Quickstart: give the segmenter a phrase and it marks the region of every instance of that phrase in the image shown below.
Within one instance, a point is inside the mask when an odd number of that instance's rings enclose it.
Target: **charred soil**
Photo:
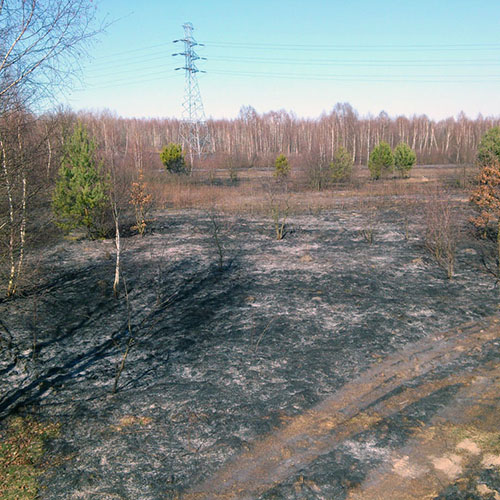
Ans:
[[[220,247],[214,245],[210,214],[198,211],[158,212],[145,237],[124,237],[123,274],[129,300],[111,295],[114,266],[112,241],[64,241],[46,250],[40,261],[39,280],[22,296],[1,303],[0,411],[5,422],[13,413],[60,423],[59,436],[51,441],[47,460],[54,465],[41,476],[41,499],[295,498],[300,499],[380,498],[397,498],[403,476],[426,485],[425,498],[470,498],[464,495],[494,495],[500,486],[494,415],[498,415],[499,380],[498,287],[482,267],[474,241],[463,237],[457,249],[454,279],[450,280],[423,247],[423,214],[413,213],[410,225],[398,209],[383,208],[369,213],[354,208],[289,217],[286,238],[276,242],[271,221],[262,216],[221,216]],[[116,393],[112,394],[113,380],[132,331],[133,340]],[[429,438],[438,426],[445,426],[453,437],[432,447]],[[394,486],[394,497],[387,488],[387,481]]]

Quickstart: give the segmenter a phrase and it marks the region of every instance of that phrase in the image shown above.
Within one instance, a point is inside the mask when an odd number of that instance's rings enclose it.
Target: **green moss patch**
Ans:
[[[36,498],[39,488],[38,477],[42,471],[42,459],[44,452],[44,444],[47,439],[57,436],[59,432],[59,424],[37,422],[30,418],[17,417],[10,420],[5,428],[0,431],[0,491],[2,500],[28,500]]]

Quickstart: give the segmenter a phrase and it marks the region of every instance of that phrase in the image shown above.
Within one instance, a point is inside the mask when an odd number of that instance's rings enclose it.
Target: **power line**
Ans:
[[[286,73],[252,72],[218,71],[211,71],[212,74],[246,77],[271,78],[294,80],[315,80],[357,82],[394,82],[407,83],[411,82],[416,83],[489,83],[495,81],[500,81],[500,75],[488,75],[480,79],[475,75],[422,75],[422,78],[418,78],[418,75],[398,75],[387,77],[380,77],[376,75],[348,75],[344,76],[332,75],[301,75]],[[452,81],[451,77],[457,79]]]
[[[409,67],[413,66],[424,67],[444,66],[448,67],[459,66],[481,67],[484,66],[500,66],[500,60],[490,59],[474,59],[454,60],[446,59],[422,60],[400,59],[306,59],[308,60],[253,57],[213,56],[211,60],[223,62],[246,63],[276,64],[283,65],[289,64],[295,66],[312,66],[316,65],[327,66],[335,66],[340,67],[344,66],[387,67]],[[154,68],[154,66],[143,66],[144,63],[156,63],[164,65],[165,61],[164,56],[164,51],[159,55],[146,58],[130,59],[126,62],[128,68],[124,70],[120,69],[119,73],[133,73],[137,71],[143,71],[146,69]],[[93,75],[102,76],[104,71],[111,74],[115,74],[114,68],[123,68],[124,62],[118,61],[114,63],[105,65],[101,68],[97,67],[93,67],[89,69],[88,74]]]
[[[274,43],[252,42],[233,42],[213,41],[204,43],[205,46],[226,48],[230,47],[244,49],[248,48],[252,49],[257,48],[296,50],[304,49],[317,51],[322,49],[325,50],[363,50],[367,49],[380,50],[395,50],[399,51],[409,49],[424,50],[428,49],[435,50],[472,50],[477,51],[484,50],[488,51],[493,50],[500,50],[500,43],[448,44],[365,44],[352,45],[346,44],[296,44]],[[161,42],[154,44],[145,46],[134,49],[114,52],[101,56],[94,57],[93,65],[106,65],[109,59],[116,59],[117,56],[122,56],[126,60],[130,59],[130,54],[137,54],[145,51],[151,54],[151,49],[158,48],[158,49],[167,47],[170,42]],[[158,54],[164,54],[163,49]]]
[[[227,62],[257,63],[272,64],[309,65],[308,66],[320,65],[339,66],[415,66],[462,66],[466,65],[475,66],[489,66],[500,65],[500,60],[491,59],[485,60],[431,60],[391,59],[371,59],[367,60],[359,59],[310,59],[306,60],[250,57],[238,57],[224,56],[220,57],[214,56],[211,60]]]
[[[147,76],[144,78],[137,80],[124,79],[118,80],[114,80],[106,82],[102,82],[97,85],[87,85],[83,88],[75,89],[75,91],[98,90],[110,88],[114,88],[130,86],[142,83],[148,83],[154,81],[169,79],[175,77],[172,75],[168,75],[167,71],[170,70],[166,70],[155,74],[160,76],[151,78],[151,76]]]
[[[244,77],[269,78],[296,80],[352,81],[395,82],[418,82],[451,83],[486,83],[496,81],[500,75],[430,75],[426,74],[414,75],[409,74],[401,75],[386,75],[383,77],[375,74],[371,75],[362,74],[352,75],[344,75],[314,74],[302,75],[295,73],[271,72],[233,71],[215,70],[211,73],[213,74]],[[173,75],[169,75],[171,68],[166,69],[147,73],[141,72],[141,78],[132,79],[124,77],[122,72],[103,75],[98,75],[95,79],[103,76],[123,75],[119,79],[114,78],[106,81],[101,81],[95,84],[87,83],[85,88],[75,89],[81,91],[88,89],[97,90],[135,85],[141,83],[147,83],[160,80],[166,78],[173,78]],[[131,74],[138,74],[135,70]],[[461,80],[452,81],[458,78]]]
[[[116,58],[111,62],[93,63],[90,70],[103,68],[106,69],[114,67],[121,67],[125,65],[135,64],[139,64],[144,62],[159,61],[165,61],[165,51],[164,50],[160,51],[151,53],[146,56],[141,55],[136,57]]]
[[[403,44],[399,43],[389,44],[375,44],[371,43],[363,44],[310,44],[285,43],[275,42],[243,42],[221,41],[206,41],[204,45],[222,45],[226,46],[230,45],[245,46],[259,46],[296,47],[302,47],[309,48],[314,47],[337,48],[359,47],[360,48],[370,47],[379,48],[389,48],[393,47],[402,48],[425,48],[429,47],[434,48],[451,48],[459,47],[464,48],[468,47],[477,48],[488,48],[493,47],[500,48],[500,42],[472,43],[434,44]]]
[[[449,49],[496,50],[500,51],[500,44],[473,44],[435,45],[400,45],[396,46],[390,45],[321,45],[277,44],[273,45],[260,43],[218,42],[215,44],[223,48],[231,47],[241,49],[253,49],[257,48],[297,50],[301,48],[317,52],[323,50],[351,50],[373,49],[379,50],[384,48],[389,49],[405,50],[406,48],[421,49],[429,48],[434,50]],[[97,57],[92,64],[92,68],[103,67],[107,69],[116,66],[122,66],[125,62],[128,64],[163,60],[164,50],[151,52],[152,48],[166,47],[166,43],[158,43],[127,51],[121,51]],[[289,63],[308,64],[348,64],[349,60],[338,60],[322,59],[307,61],[301,61],[296,58]],[[421,60],[417,62],[426,65],[431,63],[439,64],[443,62],[449,64],[461,64],[460,60],[447,60]],[[253,56],[249,57],[237,56],[227,60],[266,61],[269,59]],[[276,62],[283,64],[288,61],[271,57],[268,62]],[[404,61],[398,60],[380,60],[372,60],[381,63]],[[138,54],[147,50],[146,56],[140,55],[130,58],[130,54]],[[498,64],[499,60],[492,60],[480,61],[486,63]],[[466,64],[473,64],[475,60],[466,60]],[[226,60],[219,56],[212,58],[218,60]],[[123,56],[123,61],[117,60],[117,56]],[[357,64],[358,60],[352,60],[352,64]]]
[[[245,77],[289,79],[294,80],[377,81],[433,82],[438,83],[493,82],[499,75],[437,75],[430,73],[415,75],[405,75],[350,74],[334,75],[319,73],[305,75],[283,72],[257,72],[245,67],[254,63],[274,65],[292,65],[296,67],[311,67],[318,66],[331,68],[338,67],[379,68],[414,67],[418,69],[436,67],[500,67],[500,59],[464,59],[446,58],[432,59],[392,58],[362,59],[350,57],[346,58],[322,58],[314,59],[250,56],[231,56],[225,54],[211,58],[216,61],[235,63],[242,67],[242,71],[215,71],[215,74]],[[114,59],[107,62],[102,60],[94,65],[88,73],[90,80],[114,77],[110,80],[102,81],[88,87],[96,90],[119,86],[134,85],[158,80],[161,75],[165,75],[172,68],[156,71],[158,64],[165,67],[164,50],[150,50],[165,47],[166,43],[162,42],[130,50],[109,54],[104,57]],[[324,50],[351,49],[355,50],[368,49],[398,49],[413,48],[439,50],[457,49],[476,50],[500,50],[500,43],[468,44],[456,44],[436,45],[432,44],[410,45],[322,45],[318,46],[295,44],[273,44],[258,42],[209,42],[213,46],[217,45],[223,48],[248,49],[276,48],[290,50],[313,49],[317,52]],[[127,56],[126,60],[120,61],[119,55]],[[149,52],[143,55],[144,50]],[[145,66],[144,63],[153,63]],[[129,56],[136,53],[135,57]]]
[[[98,56],[94,59],[101,60],[105,59],[114,58],[121,55],[126,56],[132,53],[136,53],[144,51],[148,51],[152,48],[157,48],[161,47],[165,48],[171,44],[168,42],[162,42],[157,44],[145,46],[139,48],[128,50],[111,53],[102,56]]]
[[[257,48],[262,49],[304,51],[316,51],[320,50],[329,51],[378,51],[382,50],[389,51],[411,51],[415,50],[422,51],[500,51],[500,43],[476,44],[410,44],[406,45],[402,44],[361,44],[357,45],[353,44],[337,44],[333,45],[323,44],[291,44],[273,43],[251,42],[207,42],[205,46],[214,47],[249,49],[253,49]]]
[[[157,73],[161,71],[166,72],[170,72],[174,69],[173,66],[165,67],[167,65],[163,65],[153,64],[155,65],[140,66],[132,67],[125,69],[110,70],[105,72],[95,73],[93,74],[91,73],[87,76],[92,79],[98,78],[118,76],[126,76],[128,75],[137,77],[140,76],[146,76],[149,74],[153,74]],[[160,68],[164,67],[164,69]]]
[[[335,67],[434,67],[445,67],[464,66],[479,67],[483,66],[487,67],[500,66],[500,61],[490,60],[473,60],[451,61],[447,60],[421,61],[414,61],[406,59],[396,60],[387,60],[383,59],[375,60],[338,60],[320,59],[304,61],[300,60],[267,58],[238,58],[237,57],[212,57],[213,60],[224,62],[241,62],[244,64],[250,63],[273,64],[300,66],[313,66],[317,65]],[[145,71],[158,69],[158,64],[144,66],[140,63],[147,62],[153,62],[164,63],[164,53],[161,58],[157,57],[145,59],[129,62],[127,69],[114,70],[112,65],[105,68],[109,70],[104,72],[100,71],[89,72],[90,77],[99,78],[118,75],[136,75],[139,71],[143,76]],[[122,68],[123,64],[120,62],[114,66]]]

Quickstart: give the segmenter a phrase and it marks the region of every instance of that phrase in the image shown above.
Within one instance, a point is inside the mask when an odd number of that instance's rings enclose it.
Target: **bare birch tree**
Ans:
[[[103,28],[96,25],[96,6],[88,0],[0,0],[0,149],[1,179],[0,194],[5,194],[8,217],[0,222],[0,230],[7,234],[8,271],[6,292],[9,296],[16,293],[25,260],[28,205],[31,190],[29,184],[33,170],[33,155],[25,155],[26,140],[25,129],[20,120],[63,89],[69,86],[89,45],[90,40]],[[49,157],[46,164],[48,176],[51,168],[52,144],[48,140]]]

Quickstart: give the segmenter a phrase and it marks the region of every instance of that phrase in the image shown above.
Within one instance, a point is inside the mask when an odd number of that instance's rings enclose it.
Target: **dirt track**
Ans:
[[[500,435],[500,424],[498,418],[500,407],[500,363],[497,361],[479,369],[457,373],[435,380],[432,374],[437,366],[452,363],[462,356],[470,356],[473,351],[484,351],[493,341],[498,347],[500,336],[500,319],[490,318],[485,323],[464,325],[456,331],[436,335],[408,347],[371,368],[356,380],[347,384],[330,398],[303,414],[292,418],[282,429],[253,445],[251,450],[236,458],[207,481],[194,488],[183,499],[253,499],[302,470],[320,456],[330,452],[347,440],[375,426],[434,393],[452,387],[463,387],[450,403],[446,413],[456,426],[474,426],[486,432],[484,421],[494,425],[489,431]],[[455,456],[455,447],[434,441],[427,444],[427,457],[423,458],[423,444],[412,444],[410,456],[406,455],[398,461],[395,457],[402,454],[399,450],[392,453],[389,461],[400,466],[389,473],[372,474],[367,480],[348,493],[348,499],[411,499],[432,498],[439,493],[438,487],[458,478],[462,470],[462,456],[457,459],[457,466],[452,470],[449,456]],[[315,482],[303,480],[297,484],[314,491]],[[423,436],[433,428],[428,425],[418,429],[417,435]],[[444,465],[440,467],[435,455],[443,456]],[[437,421],[443,421],[442,416],[433,418],[431,426]],[[427,462],[427,466],[415,464],[417,454],[419,462]],[[469,441],[478,448],[475,454],[481,453],[478,443]],[[494,455],[500,466],[500,455]],[[410,479],[413,484],[410,490],[408,483]]]

